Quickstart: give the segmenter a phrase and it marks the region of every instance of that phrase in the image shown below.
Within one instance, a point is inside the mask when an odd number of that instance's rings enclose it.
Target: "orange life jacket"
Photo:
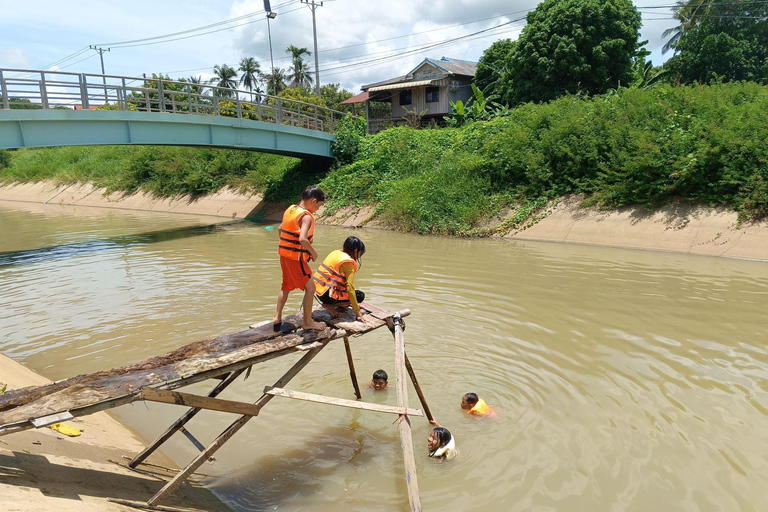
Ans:
[[[487,404],[483,399],[478,399],[478,402],[469,410],[469,414],[475,414],[481,416],[488,416],[491,412],[490,408]]]
[[[317,282],[316,291],[317,295],[322,295],[328,290],[330,290],[329,296],[334,299],[341,301],[345,301],[349,300],[347,289],[347,278],[340,270],[341,265],[347,263],[352,263],[356,272],[358,267],[356,261],[346,253],[340,250],[335,250],[328,255],[318,269],[313,275],[313,281]]]
[[[307,210],[297,205],[292,205],[284,212],[282,223],[279,229],[279,241],[278,252],[280,256],[293,260],[308,261],[310,258],[310,252],[305,249],[299,242],[301,226],[300,225],[301,221],[305,215],[309,215],[312,220],[311,226],[308,233],[308,240],[312,244],[315,224],[313,215]]]

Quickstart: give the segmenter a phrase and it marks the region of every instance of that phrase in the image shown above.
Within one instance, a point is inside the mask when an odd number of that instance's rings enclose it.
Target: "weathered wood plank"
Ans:
[[[153,386],[173,389],[254,364],[262,356],[275,354],[274,357],[287,350],[302,344],[320,340],[328,340],[340,338],[346,335],[346,331],[329,328],[322,331],[303,331],[280,336],[267,343],[254,343],[226,353],[219,352],[204,354],[166,366],[120,375],[114,375],[85,383],[78,383],[39,398],[31,402],[0,412],[0,435],[6,433],[7,426],[26,422],[32,418],[69,410],[74,416],[79,416],[77,409],[84,408],[103,402],[116,400],[121,404],[133,402],[142,387]]]
[[[143,388],[139,395],[139,399],[148,401],[193,407],[201,409],[211,410],[253,416],[258,415],[258,409],[252,404],[236,401],[225,400],[217,398],[212,398],[186,393],[150,388]]]
[[[422,410],[400,407],[376,404],[320,395],[266,386],[264,390],[265,394],[319,403],[371,411],[401,415],[406,414],[414,416],[423,416]]]
[[[411,512],[422,512],[418,486],[411,428],[408,416],[403,416],[399,422],[399,429],[406,473],[406,481]],[[393,318],[394,327],[396,359],[395,363],[396,373],[396,387],[399,407],[408,408],[404,337],[402,326],[397,315]]]

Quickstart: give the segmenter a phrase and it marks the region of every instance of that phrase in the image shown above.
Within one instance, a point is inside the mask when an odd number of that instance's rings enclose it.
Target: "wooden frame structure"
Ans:
[[[132,459],[128,466],[134,469],[177,432],[183,433],[201,452],[146,503],[122,500],[112,500],[132,507],[153,510],[173,510],[158,504],[208,460],[275,396],[397,415],[405,466],[410,511],[421,511],[410,421],[410,416],[424,416],[433,419],[405,351],[403,318],[411,314],[407,309],[394,314],[367,303],[361,303],[366,315],[364,322],[358,322],[350,312],[335,319],[323,310],[314,311],[312,316],[330,326],[322,331],[273,332],[271,323],[238,333],[187,345],[172,352],[121,368],[75,377],[46,385],[10,391],[0,397],[0,436],[61,421],[62,417],[78,417],[116,406],[141,400],[191,407],[154,441]],[[283,388],[333,340],[343,339],[355,397],[361,399],[352,356],[349,336],[360,336],[385,325],[392,331],[395,341],[397,407],[298,392]],[[253,403],[225,400],[216,397],[244,373],[249,374],[251,366],[296,351],[306,352],[273,386],[266,386],[260,398]],[[200,410],[214,410],[240,415],[206,448],[184,427]],[[211,378],[222,379],[205,397],[173,390]],[[424,411],[408,407],[407,386],[408,376],[413,383]],[[300,325],[298,316],[287,317],[284,324]]]

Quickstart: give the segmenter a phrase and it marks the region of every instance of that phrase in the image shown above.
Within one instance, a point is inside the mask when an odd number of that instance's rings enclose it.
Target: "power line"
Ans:
[[[264,11],[252,12],[241,16],[194,28],[172,33],[145,38],[108,43],[100,43],[99,46],[111,46],[111,47],[127,45],[132,45],[132,43],[137,43],[172,37],[195,32],[229,24],[258,15],[266,14],[265,10]],[[291,0],[291,1],[275,6],[275,8],[280,8],[289,5],[294,4],[299,0]],[[234,28],[242,25],[236,25],[233,27],[228,28]]]

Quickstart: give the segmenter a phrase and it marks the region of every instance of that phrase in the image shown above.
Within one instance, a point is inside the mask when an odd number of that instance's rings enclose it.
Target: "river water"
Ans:
[[[425,442],[430,429],[424,418],[412,418],[419,486],[425,511],[538,511],[765,510],[768,463],[768,264],[665,253],[553,244],[421,237],[377,230],[348,230],[319,225],[315,236],[320,254],[327,254],[353,232],[369,247],[356,282],[374,304],[393,310],[408,308],[406,348],[435,417],[455,435],[460,456],[447,464],[427,458]],[[211,229],[190,229],[210,223],[210,219],[157,213],[0,203],[0,351],[53,380],[134,362],[198,340],[242,330],[251,322],[270,319],[280,282],[275,231],[266,224],[235,223]],[[397,427],[391,416],[276,398],[201,469],[205,483],[236,510],[388,511],[408,509]],[[291,389],[353,399],[343,345],[334,341],[287,387]],[[383,329],[353,341],[352,348],[361,382],[382,367],[394,382],[394,346],[389,332]],[[114,410],[114,414],[150,440],[184,411],[174,406],[140,402]],[[252,402],[296,361],[298,354],[255,366],[249,380],[235,382],[221,397]],[[189,430],[206,445],[234,419],[231,415],[205,411],[189,424]],[[487,419],[468,417],[459,407],[461,395],[475,391],[493,407],[497,416]],[[176,435],[164,450],[183,466],[197,452],[185,437]],[[396,405],[396,392],[363,389],[364,400]],[[209,382],[186,389],[202,395],[213,385]],[[287,312],[299,309],[299,294],[290,297]],[[419,405],[411,387],[410,403]]]

